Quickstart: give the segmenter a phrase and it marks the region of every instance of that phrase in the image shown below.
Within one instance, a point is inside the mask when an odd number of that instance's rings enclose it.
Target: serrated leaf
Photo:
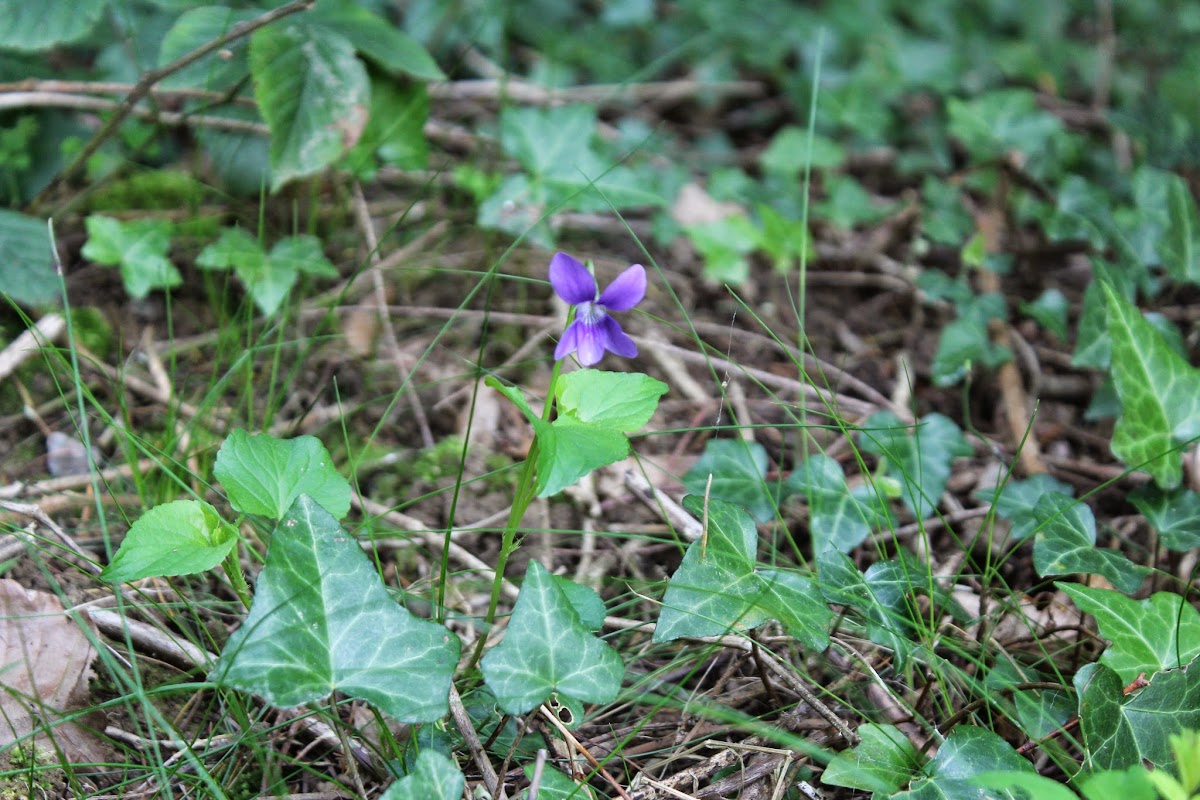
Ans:
[[[159,66],[165,66],[202,45],[226,34],[234,25],[254,18],[255,12],[218,6],[204,6],[184,11],[164,36],[159,50]],[[166,88],[204,88],[212,90],[226,90],[249,77],[249,66],[247,57],[248,39],[242,38],[228,43],[219,53],[210,53],[164,79],[162,85]]]
[[[862,738],[858,745],[840,752],[830,761],[821,777],[823,784],[891,794],[898,791],[907,785],[925,761],[908,738],[896,726],[867,723],[859,726],[855,732]]]
[[[1038,523],[1035,508],[1040,498],[1053,491],[1068,497],[1073,496],[1074,488],[1070,485],[1043,472],[1022,480],[1011,479],[1006,482],[997,497],[997,492],[993,490],[979,490],[974,493],[975,498],[994,505],[996,515],[1011,522],[1010,538],[1015,541],[1023,540],[1033,533]]]
[[[524,714],[549,699],[554,692],[587,703],[608,703],[617,698],[624,672],[624,663],[616,651],[592,634],[581,620],[571,601],[548,572],[537,561],[530,561],[503,640],[482,659],[481,666],[485,680],[505,712],[515,715]]]
[[[296,23],[271,26],[257,31],[251,39],[250,61],[259,108],[271,131],[272,192],[291,180],[317,173],[334,162],[356,143],[366,123],[370,89],[366,70],[355,56],[354,46],[340,34]]]
[[[1103,576],[1124,592],[1133,593],[1140,587],[1146,569],[1132,563],[1121,552],[1096,547],[1095,521],[1091,510],[1085,503],[1055,492],[1049,492],[1039,499],[1034,510],[1038,528],[1035,539],[1033,559],[1035,567],[1042,577],[1076,573],[1095,574]]]
[[[49,305],[59,298],[59,279],[55,272],[48,231],[45,221],[26,216],[7,209],[0,209],[0,292],[18,303],[34,306]]]
[[[1200,652],[1200,612],[1179,595],[1165,592],[1157,592],[1147,599],[1135,600],[1119,592],[1064,583],[1057,585],[1069,595],[1081,611],[1095,617],[1101,638],[1111,642],[1099,660],[1115,672],[1126,685],[1142,673],[1149,675],[1190,663]]]
[[[869,486],[852,492],[846,483],[842,468],[836,461],[826,456],[818,454],[811,456],[789,476],[786,487],[788,493],[802,495],[808,503],[811,517],[809,527],[813,543],[813,552],[818,555],[827,549],[848,552],[863,542],[873,528],[887,526],[891,520],[890,515],[873,496]]]
[[[93,28],[108,6],[108,0],[75,0],[69,3],[31,3],[24,0],[0,0],[0,48],[31,52],[45,50],[57,45],[73,42],[82,38]]]
[[[1152,485],[1145,485],[1130,493],[1129,499],[1145,517],[1158,534],[1161,541],[1169,550],[1184,551],[1200,546],[1200,495],[1192,490],[1179,487],[1170,491],[1164,491]]]
[[[303,494],[296,499],[273,532],[265,564],[256,584],[254,601],[247,618],[230,639],[210,677],[214,682],[260,695],[273,705],[285,708],[327,699],[334,691],[365,700],[401,722],[432,721],[448,713],[448,694],[460,647],[459,640],[441,625],[416,618],[393,600],[361,546],[313,499]]]
[[[331,457],[323,444],[313,436],[303,436],[288,440],[281,440],[267,434],[251,435],[243,429],[234,429],[218,451],[213,472],[221,482],[233,507],[239,512],[279,519],[301,494],[307,495],[338,519],[348,514],[350,503],[350,485],[333,466]]]
[[[445,80],[446,76],[423,46],[416,40],[387,20],[356,3],[345,0],[322,0],[304,19],[305,23],[337,34],[345,38],[360,52],[391,73],[403,73],[425,81]]]
[[[345,158],[345,167],[363,179],[374,178],[376,160],[406,170],[423,169],[427,166],[429,146],[424,131],[430,108],[428,93],[423,84],[399,85],[392,81],[373,77],[371,84],[371,106],[367,124],[358,142]]]
[[[1193,663],[1187,667],[1160,672],[1153,676],[1149,685],[1127,696],[1123,693],[1125,685],[1118,673],[1101,663],[1086,664],[1075,674],[1074,683],[1079,699],[1081,727],[1090,765],[1098,769],[1122,769],[1148,762],[1159,768],[1169,768],[1173,761],[1170,743],[1170,735],[1200,727],[1200,672]]]
[[[1194,198],[1186,181],[1181,176],[1171,175],[1167,187],[1167,207],[1169,222],[1166,232],[1158,241],[1158,252],[1169,275],[1179,282],[1200,283],[1200,223]]]
[[[457,800],[462,797],[465,778],[461,770],[453,760],[434,750],[427,748],[418,753],[413,769],[408,774],[394,782],[381,796],[379,800]]]
[[[1179,445],[1200,433],[1194,428],[1200,416],[1200,374],[1166,344],[1160,332],[1133,306],[1107,285],[1103,285],[1107,303],[1107,327],[1112,343],[1112,375],[1123,411],[1114,429],[1111,442],[1112,452],[1126,464],[1148,472],[1162,489],[1170,489],[1179,485],[1182,472]]]
[[[713,439],[706,444],[705,451],[683,478],[684,487],[690,494],[703,495],[707,492],[711,498],[719,499],[744,506],[756,520],[763,522],[775,518],[777,503],[773,489],[766,481],[767,453],[761,445],[739,439]],[[709,488],[709,475],[713,480]]]
[[[741,506],[715,499],[709,499],[706,534],[688,547],[681,565],[670,579],[653,639],[660,642],[686,637],[718,636],[733,631],[748,631],[771,619],[779,620],[792,635],[814,650],[823,650],[828,644],[828,629],[833,616],[811,581],[795,573],[772,570],[756,571],[758,534],[753,521]],[[684,498],[684,507],[697,516],[704,516],[704,498],[690,495]]]
[[[182,278],[175,266],[166,257],[170,244],[172,226],[169,221],[158,219],[138,219],[125,222],[100,215],[90,215],[85,222],[89,237],[81,251],[83,256],[100,264],[119,267],[125,289],[130,296],[136,299],[144,299],[153,289],[169,289],[182,283]]]
[[[978,727],[959,724],[950,734],[939,748],[935,756],[922,767],[920,774],[912,783],[908,791],[891,795],[892,800],[990,800],[997,797],[996,793],[980,787],[973,782],[977,776],[996,771],[1024,773],[1033,773],[1033,767],[1028,760],[1019,755],[1011,745],[995,733]],[[1014,797],[1005,791],[1000,797]]]
[[[668,390],[667,384],[640,373],[620,373],[589,369],[580,369],[560,377],[556,387],[557,407],[559,412],[589,424],[599,424],[616,431],[636,431],[648,423],[657,408],[659,400]]]
[[[237,532],[206,502],[193,500],[180,500],[156,506],[145,513],[131,526],[116,554],[100,575],[101,579],[117,583],[130,582],[144,578],[183,575],[203,572],[219,565],[237,544]]]
[[[921,418],[915,427],[903,423],[890,411],[873,414],[865,423],[860,434],[861,450],[887,458],[885,473],[901,482],[903,488],[901,498],[917,520],[927,519],[936,508],[945,489],[954,457],[971,455],[973,450],[956,424],[944,415],[933,413]]]

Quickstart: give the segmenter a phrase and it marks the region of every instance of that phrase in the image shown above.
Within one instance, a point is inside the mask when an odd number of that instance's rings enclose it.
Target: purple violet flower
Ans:
[[[641,264],[632,265],[624,271],[597,296],[597,285],[592,275],[581,262],[569,255],[559,252],[554,255],[550,263],[549,276],[552,287],[561,299],[576,307],[574,320],[565,331],[555,350],[554,356],[557,361],[575,351],[581,365],[590,366],[600,361],[606,349],[624,357],[635,357],[638,351],[636,345],[609,312],[630,310],[643,300],[647,286],[645,270]]]

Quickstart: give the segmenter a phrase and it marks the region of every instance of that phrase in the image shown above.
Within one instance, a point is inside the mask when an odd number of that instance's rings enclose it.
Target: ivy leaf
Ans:
[[[172,225],[168,220],[141,219],[124,222],[100,215],[90,215],[85,222],[89,238],[81,250],[83,257],[104,265],[119,267],[125,289],[130,296],[136,299],[144,299],[153,289],[170,289],[182,283],[182,277],[176,268],[166,257],[170,244]]]
[[[1164,236],[1158,239],[1158,252],[1169,275],[1179,282],[1200,283],[1200,217],[1187,182],[1180,176],[1172,175],[1168,178],[1166,203],[1169,220],[1169,225]]]
[[[1101,663],[1086,664],[1076,674],[1073,682],[1079,698],[1079,713],[1085,746],[1091,766],[1097,769],[1123,769],[1149,762],[1161,770],[1173,765],[1170,736],[1200,727],[1200,672],[1194,661],[1188,667],[1164,671],[1154,675],[1149,685],[1129,695],[1124,694],[1125,683],[1118,673]]]
[[[245,621],[229,640],[210,678],[215,682],[260,695],[273,705],[286,708],[324,699],[336,691],[370,702],[399,721],[430,722],[448,713],[448,693],[461,644],[445,627],[415,617],[393,600],[368,557],[355,540],[313,499],[303,494],[296,499],[273,532],[265,564],[256,584],[254,602]]]
[[[217,242],[206,247],[197,258],[197,265],[205,269],[232,269],[259,309],[265,316],[273,316],[301,274],[325,277],[337,277],[337,271],[324,255],[319,238],[308,235],[287,237],[277,242],[269,254],[264,252],[260,242],[242,228],[224,228]]]
[[[931,367],[934,383],[942,387],[954,385],[962,381],[974,366],[992,369],[1011,360],[1011,351],[992,342],[988,326],[991,319],[1006,319],[1007,313],[1004,297],[991,293],[970,300],[959,307],[959,317],[944,327],[939,336],[939,344]]]
[[[366,123],[370,89],[366,69],[355,56],[355,48],[346,38],[330,30],[294,23],[271,26],[259,30],[251,38],[250,61],[258,105],[271,130],[270,158],[273,192],[293,179],[315,174],[331,164],[356,143]]]
[[[1170,491],[1164,491],[1152,485],[1145,485],[1130,493],[1129,499],[1155,529],[1164,545],[1170,550],[1186,551],[1200,546],[1200,495],[1191,490],[1179,487]]]
[[[225,488],[232,506],[239,512],[279,519],[301,494],[308,495],[338,520],[348,514],[350,503],[350,485],[334,468],[329,452],[319,440],[311,436],[303,436],[288,440],[281,440],[266,434],[251,435],[243,429],[235,429],[228,436],[218,452],[214,466],[214,474]]]
[[[1178,445],[1200,435],[1196,422],[1200,417],[1200,374],[1166,344],[1162,335],[1141,313],[1108,285],[1102,286],[1107,302],[1108,330],[1112,344],[1112,375],[1122,407],[1122,414],[1113,431],[1111,449],[1125,464],[1148,472],[1162,489],[1172,489],[1180,484],[1182,469]]]
[[[156,506],[145,513],[131,526],[113,559],[101,573],[101,579],[117,583],[129,582],[148,577],[173,576],[203,572],[220,564],[237,544],[237,532],[207,503],[195,500],[180,500]]]
[[[902,483],[902,500],[917,520],[923,520],[931,516],[939,503],[949,477],[954,457],[971,455],[972,449],[959,428],[946,416],[934,413],[921,418],[915,427],[903,424],[892,412],[884,411],[872,415],[861,430],[861,450],[887,458],[885,473]]]
[[[413,769],[405,776],[397,780],[385,791],[379,800],[457,800],[462,797],[465,778],[461,770],[452,759],[432,749],[424,748],[417,754]]]
[[[1133,593],[1139,588],[1146,570],[1132,563],[1122,553],[1096,547],[1095,521],[1091,510],[1085,503],[1055,492],[1049,492],[1040,498],[1033,511],[1039,527],[1035,539],[1033,556],[1035,567],[1042,576],[1084,573],[1102,575],[1125,593]]]
[[[1019,755],[1011,745],[995,733],[976,726],[958,725],[950,734],[939,748],[935,756],[923,766],[907,791],[891,795],[891,800],[986,800],[996,797],[995,793],[976,785],[974,780],[977,776],[991,772],[1034,773],[1033,767],[1028,760]]]
[[[828,785],[892,794],[904,788],[926,761],[905,734],[896,726],[867,723],[859,726],[855,732],[862,738],[858,745],[840,752],[830,761],[821,777],[822,782]]]
[[[670,579],[654,635],[656,643],[684,637],[718,636],[732,631],[749,631],[771,619],[779,620],[789,632],[807,646],[818,651],[828,646],[828,629],[833,616],[812,582],[795,573],[773,570],[756,571],[758,534],[753,521],[740,506],[710,497],[708,504],[708,527],[705,536],[689,545],[681,565]],[[704,497],[690,495],[684,498],[684,508],[698,516],[703,515]]]
[[[1009,479],[997,495],[997,491],[988,489],[975,492],[974,496],[978,499],[994,505],[996,515],[1011,522],[1010,538],[1015,541],[1020,541],[1033,534],[1038,524],[1038,518],[1035,513],[1036,506],[1041,497],[1049,493],[1054,492],[1069,497],[1073,495],[1074,489],[1071,485],[1056,479],[1042,472],[1023,480]]]
[[[537,795],[539,800],[595,800],[596,795],[590,788],[577,782],[572,778],[554,767],[546,766],[541,774],[542,779]],[[536,764],[527,764],[522,768],[528,779],[532,780],[536,768]]]
[[[777,505],[774,489],[766,481],[768,461],[766,450],[760,444],[739,439],[712,439],[706,445],[704,453],[684,476],[683,481],[686,491],[696,495],[708,495],[712,498],[739,504],[746,508],[757,521],[765,522],[775,517]],[[711,490],[708,481],[711,474]]]
[[[482,659],[481,666],[485,680],[505,712],[515,715],[524,714],[557,694],[586,703],[608,703],[617,698],[624,672],[624,663],[616,651],[591,633],[558,583],[538,562],[531,560],[503,640]]]
[[[1186,665],[1200,655],[1200,613],[1192,605],[1177,594],[1158,592],[1144,600],[1135,600],[1119,592],[1064,583],[1057,585],[1069,595],[1081,611],[1095,617],[1101,638],[1111,642],[1099,660],[1113,671],[1124,684],[1131,683],[1141,672],[1149,675]]]
[[[885,511],[868,486],[851,491],[847,485],[842,468],[835,460],[820,454],[810,456],[799,468],[793,471],[786,484],[787,493],[803,495],[809,504],[811,517],[809,527],[813,541],[813,552],[818,555],[827,549],[834,549],[846,553],[861,544],[873,528],[887,526],[891,520],[890,514]]]

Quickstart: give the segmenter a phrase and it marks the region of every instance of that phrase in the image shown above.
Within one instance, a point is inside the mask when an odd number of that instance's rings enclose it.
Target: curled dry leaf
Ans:
[[[99,736],[80,722],[58,723],[58,718],[87,706],[90,665],[96,654],[89,639],[77,621],[66,616],[58,599],[49,593],[24,588],[14,580],[1,579],[0,587],[0,690],[0,749],[36,731],[35,744],[52,752],[61,752],[72,763],[97,763],[111,758]],[[105,722],[100,718],[96,724],[101,730]]]

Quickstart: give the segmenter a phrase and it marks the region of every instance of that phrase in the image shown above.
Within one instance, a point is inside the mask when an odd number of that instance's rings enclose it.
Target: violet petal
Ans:
[[[592,276],[581,262],[565,253],[559,252],[552,257],[549,269],[549,279],[557,295],[566,302],[572,305],[594,300],[596,296],[596,284]]]
[[[560,360],[568,355],[577,349],[579,342],[579,329],[583,323],[576,321],[568,326],[555,349],[554,356],[555,360]]]
[[[607,348],[615,354],[629,359],[638,355],[638,348],[634,342],[623,330],[620,324],[612,316],[607,316],[597,324],[603,327]]]
[[[643,265],[635,264],[626,269],[607,286],[601,295],[599,300],[600,304],[613,311],[627,311],[636,306],[644,297],[647,287],[647,279]]]
[[[608,332],[604,322],[612,318],[606,317],[598,323],[586,324],[580,321],[573,323],[573,327],[578,325],[578,333],[577,337],[578,345],[576,353],[580,364],[586,367],[598,363],[602,358],[608,342]]]

